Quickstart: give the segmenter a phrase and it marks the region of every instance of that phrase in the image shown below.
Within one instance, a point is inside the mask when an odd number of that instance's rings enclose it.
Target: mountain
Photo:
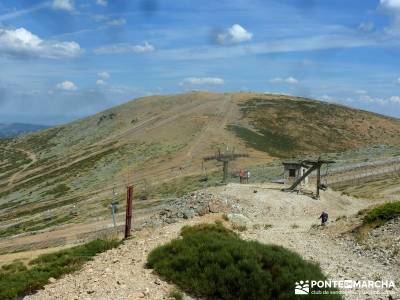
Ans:
[[[50,126],[32,124],[18,123],[14,123],[10,124],[0,124],[0,138],[9,138],[18,136],[32,132],[33,132],[45,129],[49,127]]]
[[[183,94],[140,98],[72,123],[51,128],[9,140],[0,140],[0,222],[23,216],[29,216],[38,222],[43,222],[43,214],[49,211],[59,216],[60,223],[73,219],[77,222],[109,213],[108,204],[115,198],[122,202],[125,185],[129,182],[135,184],[135,197],[157,197],[182,193],[201,186],[199,179],[207,174],[211,180],[219,180],[220,163],[213,161],[203,163],[202,158],[227,149],[248,154],[249,158],[241,158],[230,165],[231,170],[266,164],[294,156],[319,155],[330,152],[349,151],[376,145],[400,148],[400,120],[339,105],[292,96],[248,93],[221,93],[194,92]],[[79,217],[74,218],[70,207],[79,210]]]

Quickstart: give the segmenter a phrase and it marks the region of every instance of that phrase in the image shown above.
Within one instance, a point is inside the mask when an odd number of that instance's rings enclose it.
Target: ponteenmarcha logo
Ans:
[[[295,283],[295,295],[323,294],[337,294],[337,289],[345,290],[349,290],[353,289],[362,293],[363,291],[374,290],[381,291],[386,289],[393,290],[396,286],[394,281],[390,280],[329,280],[318,280],[320,281],[312,280],[301,280]]]
[[[309,294],[310,285],[308,280],[304,281],[301,280],[301,281],[295,283],[295,294],[298,295],[305,295]]]

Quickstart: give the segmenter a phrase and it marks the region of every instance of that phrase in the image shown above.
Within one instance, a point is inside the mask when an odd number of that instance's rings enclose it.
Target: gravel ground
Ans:
[[[397,260],[387,265],[381,258],[366,254],[349,242],[347,231],[353,226],[352,218],[358,211],[373,204],[367,201],[348,197],[332,191],[324,192],[320,200],[314,200],[307,196],[293,193],[282,193],[278,185],[249,185],[229,184],[228,186],[208,189],[207,193],[192,195],[187,203],[193,206],[193,199],[204,197],[211,197],[214,205],[217,198],[223,199],[225,211],[227,206],[233,214],[229,214],[234,222],[237,218],[246,223],[247,230],[241,233],[242,238],[256,240],[265,243],[272,243],[284,246],[297,252],[305,258],[319,263],[324,273],[332,280],[350,279],[355,280],[392,280],[396,282],[397,288],[390,290],[351,290],[352,294],[346,289],[345,299],[400,299],[400,267]],[[166,221],[166,213],[160,215],[162,227],[147,228],[134,234],[134,238],[126,241],[120,247],[99,255],[91,262],[87,263],[81,271],[64,277],[51,283],[36,294],[24,298],[26,299],[167,299],[172,286],[158,278],[151,270],[145,268],[145,263],[148,252],[155,247],[177,237],[182,226],[203,222],[212,222],[221,218],[221,213],[211,213],[201,216],[183,216],[180,220],[175,212],[189,207],[178,203],[168,210],[167,218],[172,218],[173,222]],[[318,227],[318,217],[322,210],[326,210],[330,215],[331,223],[326,227]],[[383,229],[388,240],[390,234],[398,232],[392,229],[396,225],[390,224],[390,230]],[[186,294],[184,299],[192,299]],[[200,203],[208,203],[202,199]]]

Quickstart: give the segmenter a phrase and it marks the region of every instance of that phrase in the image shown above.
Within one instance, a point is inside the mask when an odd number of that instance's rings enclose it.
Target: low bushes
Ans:
[[[174,283],[180,288],[190,294],[208,299],[296,299],[294,292],[295,281],[303,280],[326,280],[318,266],[304,260],[298,255],[282,247],[273,245],[264,245],[258,242],[241,240],[237,234],[225,228],[221,224],[209,225],[204,224],[192,227],[184,227],[181,232],[181,237],[155,249],[148,255],[148,266],[165,279]],[[340,295],[308,295],[313,299],[341,299]]]
[[[384,224],[388,221],[395,218],[400,217],[400,201],[396,201],[398,202],[390,202],[376,207],[369,211],[364,218],[364,223],[369,224],[375,223],[375,224],[379,226]]]
[[[48,254],[41,255],[36,259],[30,262],[29,267],[25,266],[22,262],[16,261],[11,264],[0,267],[0,299],[14,299],[21,298],[25,295],[30,294],[41,288],[48,283],[49,277],[58,278],[64,274],[73,272],[81,268],[84,263],[90,260],[97,254],[117,246],[120,242],[116,240],[95,240],[86,244]]]

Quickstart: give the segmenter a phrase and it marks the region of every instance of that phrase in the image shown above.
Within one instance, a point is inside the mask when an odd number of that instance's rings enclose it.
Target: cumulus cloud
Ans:
[[[57,84],[56,87],[57,89],[67,91],[76,91],[78,89],[76,85],[72,82],[67,80]]]
[[[126,24],[126,20],[124,18],[120,18],[118,19],[114,19],[107,22],[106,24],[110,26],[121,26]]]
[[[94,50],[95,54],[114,54],[135,53],[140,54],[152,52],[155,50],[155,47],[146,41],[144,44],[133,45],[125,44],[118,44],[101,47]]]
[[[384,9],[390,11],[400,11],[400,0],[380,0],[380,6]]]
[[[218,43],[223,45],[236,44],[243,42],[249,41],[252,39],[253,35],[252,33],[248,31],[240,25],[238,24],[234,24],[233,26],[229,28],[224,32],[221,33],[217,35],[217,41]]]
[[[101,6],[106,7],[108,5],[108,1],[106,0],[96,0],[96,4]]]
[[[189,78],[185,78],[181,83],[180,81],[180,86],[191,86],[210,85],[223,85],[224,83],[224,79],[217,77],[187,77]]]
[[[317,97],[321,100],[330,102],[334,100],[335,99],[331,96],[326,94],[321,95],[323,96]]]
[[[96,84],[101,86],[102,85],[106,85],[106,81],[101,79],[98,79],[96,82]]]
[[[400,96],[392,96],[390,99],[391,102],[393,103],[400,104]]]
[[[285,79],[285,82],[291,84],[297,84],[299,82],[296,78],[292,77],[289,77]]]
[[[74,9],[74,1],[72,0],[53,0],[52,4],[52,8],[58,10],[73,11]]]
[[[364,95],[369,93],[367,91],[362,89],[357,89],[359,90],[355,90],[354,93],[360,95]]]
[[[56,59],[61,58],[71,58],[79,56],[83,51],[78,43],[74,42],[64,42],[44,40],[28,31],[24,28],[12,29],[0,29],[0,55],[2,54],[7,56],[22,57],[40,57]]]
[[[386,33],[390,35],[394,35],[396,36],[400,34],[400,0],[380,0],[379,9],[380,7],[381,11],[388,15],[392,18],[392,22],[389,27],[385,28]]]
[[[276,77],[270,80],[271,83],[282,83],[295,84],[299,83],[299,80],[291,76],[290,76],[286,78]]]
[[[97,76],[104,80],[106,80],[110,78],[110,74],[108,72],[104,71],[102,72],[100,72],[96,75],[99,75]]]

